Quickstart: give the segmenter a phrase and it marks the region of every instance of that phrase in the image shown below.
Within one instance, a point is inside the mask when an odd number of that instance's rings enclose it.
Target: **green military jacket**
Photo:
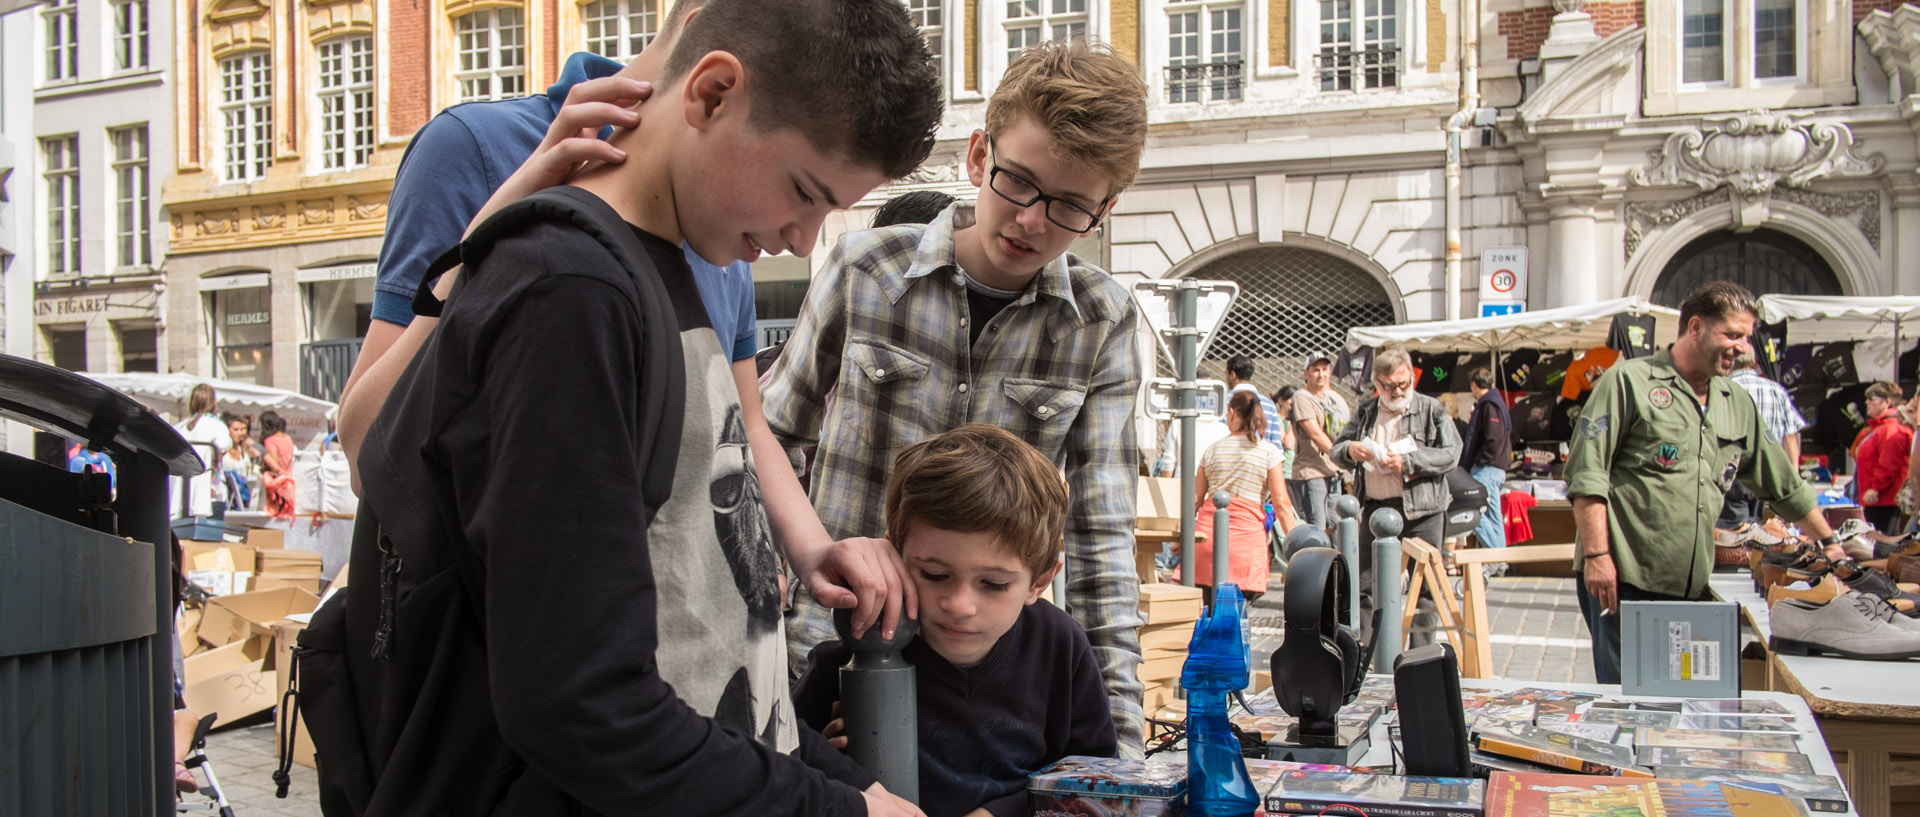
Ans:
[[[1674,367],[1670,349],[1650,357],[1617,363],[1600,378],[1576,423],[1565,473],[1570,498],[1595,497],[1607,502],[1609,543],[1620,581],[1654,593],[1690,598],[1704,597],[1713,564],[1713,524],[1736,477],[1784,518],[1797,521],[1816,506],[1815,492],[1802,481],[1780,444],[1768,440],[1751,396],[1722,375],[1711,378],[1704,407]],[[1585,561],[1576,554],[1576,570]],[[1590,547],[1582,542],[1580,555]]]

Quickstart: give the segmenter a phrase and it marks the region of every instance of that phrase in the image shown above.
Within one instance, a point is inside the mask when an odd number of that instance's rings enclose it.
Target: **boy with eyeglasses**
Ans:
[[[1105,49],[1077,42],[1038,45],[1014,60],[989,101],[985,130],[973,132],[965,155],[969,179],[983,189],[974,206],[954,205],[928,225],[901,225],[846,235],[813,282],[785,353],[764,380],[763,400],[769,425],[787,447],[818,445],[811,485],[814,506],[832,536],[885,530],[885,492],[895,456],[910,445],[971,422],[1007,428],[1065,471],[1072,503],[1064,533],[1067,611],[1084,627],[1099,662],[1123,756],[1143,753],[1138,639],[1138,580],[1132,563],[1135,485],[1139,466],[1132,418],[1143,366],[1135,350],[1138,317],[1128,290],[1090,262],[1066,252],[1072,242],[1094,229],[1137,174],[1146,132],[1145,88],[1133,66]],[[804,596],[795,599],[788,651],[797,671],[813,647],[834,637],[828,612]]]

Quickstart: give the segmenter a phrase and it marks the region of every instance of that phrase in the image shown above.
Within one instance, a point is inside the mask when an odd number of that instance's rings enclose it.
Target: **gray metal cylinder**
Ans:
[[[1225,490],[1219,490],[1214,492],[1211,498],[1215,507],[1212,538],[1212,576],[1213,586],[1217,587],[1231,580],[1229,564],[1229,530],[1230,522],[1228,506],[1231,498]]]
[[[1346,613],[1348,626],[1361,627],[1359,616],[1359,532],[1361,504],[1357,498],[1343,493],[1334,501],[1334,510],[1339,519],[1337,529],[1338,549],[1350,568],[1346,598]]]
[[[1197,405],[1198,321],[1198,285],[1191,279],[1181,280],[1176,296],[1175,321],[1178,386],[1175,394],[1181,432],[1181,446],[1178,477],[1181,487],[1181,583],[1190,587],[1195,585],[1195,513],[1198,507],[1195,482],[1198,455],[1196,410]]]
[[[840,670],[841,715],[848,740],[847,755],[871,773],[889,792],[918,806],[917,680],[914,668],[900,653],[918,630],[915,621],[901,617],[893,639],[882,639],[879,626],[871,627],[861,639],[851,639],[852,610],[840,609],[834,612],[835,628],[852,653],[851,662]]]
[[[1402,596],[1399,565],[1401,550],[1399,536],[1405,524],[1401,513],[1390,508],[1381,508],[1372,515],[1369,524],[1374,535],[1373,550],[1374,603],[1381,612],[1381,622],[1374,635],[1374,671],[1390,674],[1402,647],[1403,635],[1401,629],[1404,601]]]

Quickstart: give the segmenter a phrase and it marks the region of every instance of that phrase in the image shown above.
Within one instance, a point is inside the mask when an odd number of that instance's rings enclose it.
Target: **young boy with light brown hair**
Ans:
[[[1098,225],[1137,173],[1146,135],[1145,88],[1134,65],[1100,46],[1077,41],[1036,45],[1014,60],[989,100],[985,128],[972,134],[963,159],[970,179],[981,191],[975,204],[957,203],[927,225],[901,225],[847,234],[815,277],[785,352],[763,381],[763,403],[770,428],[786,447],[818,446],[811,488],[815,508],[831,537],[865,536],[884,528],[886,494],[897,451],[970,422],[1005,428],[1063,471],[1074,503],[1064,512],[1065,608],[1084,628],[1100,665],[1122,756],[1139,756],[1143,750],[1138,638],[1138,581],[1133,562],[1134,499],[1138,460],[1132,417],[1143,370],[1135,337],[1139,319],[1128,289],[1067,248]],[[834,638],[829,611],[801,594],[791,623],[789,658],[799,666],[814,646]]]
[[[904,450],[896,460],[886,494],[887,535],[899,550],[920,595],[918,633],[902,653],[917,669],[920,806],[931,817],[986,813],[1000,817],[1027,813],[1026,776],[1067,755],[1114,756],[1117,746],[1098,667],[1086,635],[1069,615],[1039,598],[1059,568],[1069,491],[1053,463],[1011,433],[991,425],[971,424],[932,437]],[[798,717],[810,727],[826,730],[835,717],[839,670],[852,656],[842,641],[829,641],[817,647],[792,692]]]

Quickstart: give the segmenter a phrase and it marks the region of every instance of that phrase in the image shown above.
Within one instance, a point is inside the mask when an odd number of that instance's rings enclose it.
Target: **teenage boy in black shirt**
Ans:
[[[940,116],[937,80],[918,34],[896,0],[712,0],[684,31],[636,128],[611,137],[627,161],[585,170],[572,181],[630,224],[645,252],[641,273],[659,275],[679,324],[685,392],[677,460],[666,467],[645,457],[642,412],[661,373],[649,371],[635,281],[600,242],[575,227],[544,222],[502,239],[457,284],[435,333],[397,384],[361,451],[365,494],[416,593],[457,584],[471,604],[445,614],[448,625],[473,629],[465,648],[481,657],[451,675],[395,678],[383,708],[403,747],[384,768],[373,806],[386,813],[531,814],[589,813],[912,814],[911,808],[876,787],[863,792],[831,780],[794,756],[804,749],[786,690],[775,556],[725,354],[713,335],[679,244],[718,264],[781,250],[808,253],[826,216],[924,161]],[[671,467],[673,492],[649,522],[641,498],[645,472]],[[396,622],[395,650],[428,646],[405,638],[420,623]],[[555,445],[586,431],[586,445]]]

